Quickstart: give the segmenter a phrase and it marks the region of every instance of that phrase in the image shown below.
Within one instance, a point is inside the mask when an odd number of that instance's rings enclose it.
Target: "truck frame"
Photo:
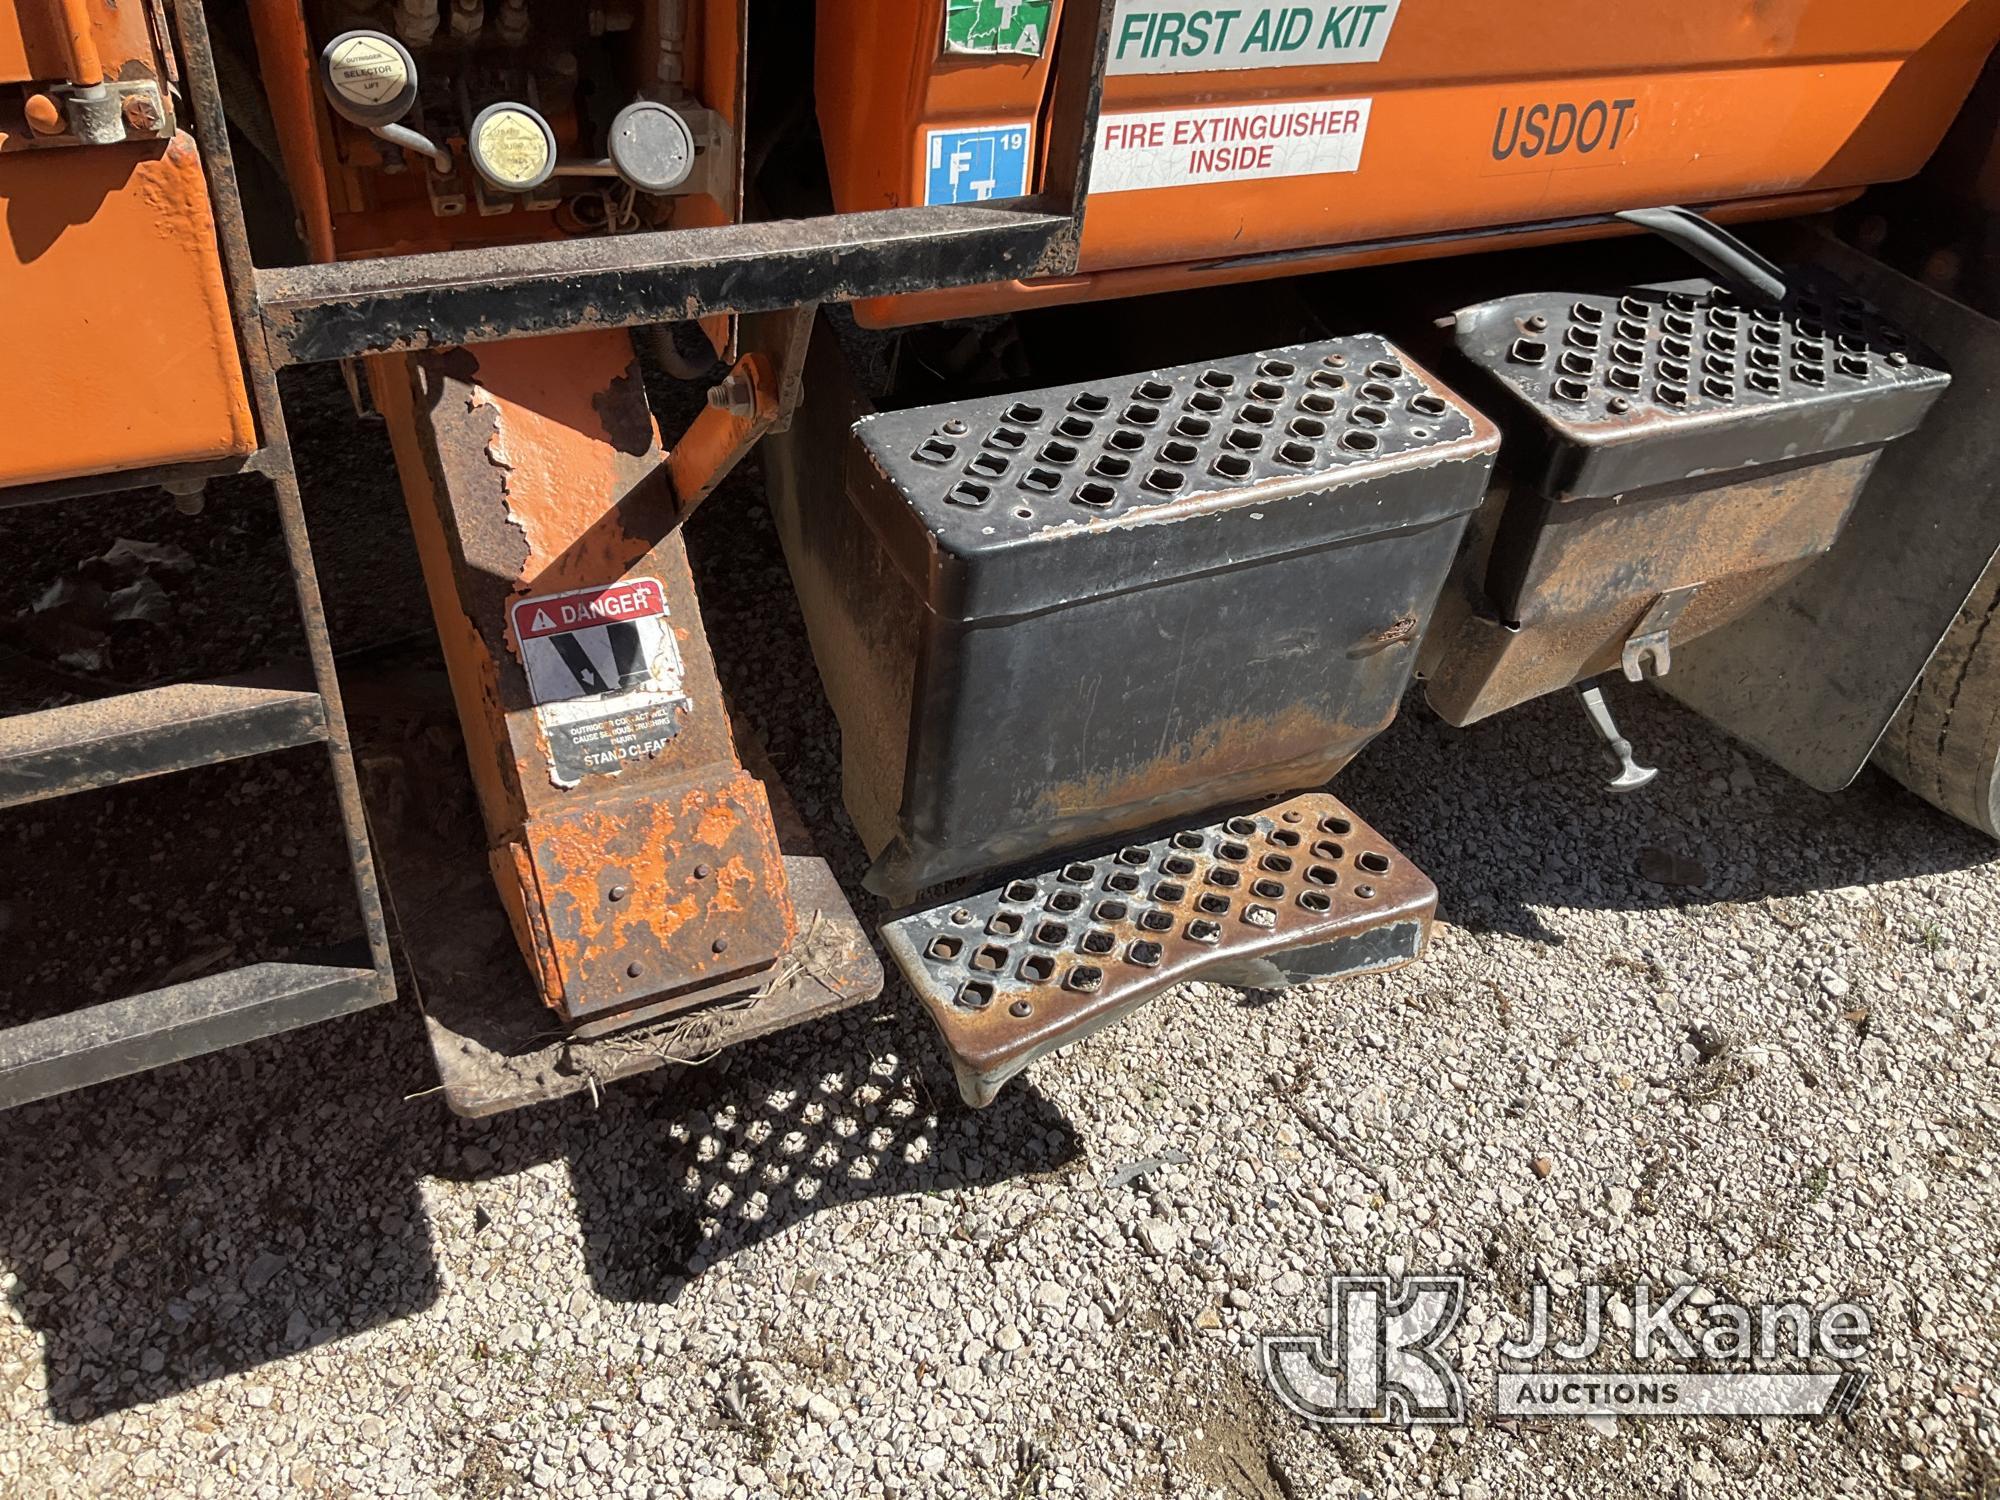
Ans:
[[[1180,3],[830,5],[783,65],[814,70],[823,168],[790,218],[751,210],[814,128],[754,134],[790,75],[756,60],[772,24],[744,0],[574,6],[503,0],[359,6],[255,0],[231,44],[204,0],[143,9],[17,0],[22,59],[7,79],[0,199],[75,224],[0,260],[0,325],[76,330],[21,374],[17,410],[135,408],[112,422],[22,423],[0,459],[0,508],[255,476],[276,506],[306,648],[304,680],[169,683],[0,718],[0,804],[11,808],[306,745],[326,755],[360,926],[346,962],[258,962],[0,1029],[0,1105],[18,1104],[415,994],[454,1110],[482,1115],[715,1051],[880,993],[878,949],[755,743],[733,731],[681,534],[689,517],[760,444],[775,514],[847,755],[846,800],[891,913],[882,943],[938,1023],[968,1102],[1190,975],[1277,986],[1376,971],[1420,956],[1437,891],[1326,784],[1392,717],[1413,678],[1453,724],[1575,687],[1628,790],[1651,778],[1613,720],[1605,682],[1650,680],[1815,787],[1844,787],[1872,758],[1939,808],[2000,837],[2000,462],[1986,417],[2000,372],[1994,242],[2000,5],[1936,1],[1893,25],[1835,5],[1738,51],[1631,74],[1594,31],[1536,87],[1411,8],[1337,6],[1295,45],[1317,59],[1300,84]],[[393,443],[484,830],[455,844],[371,818],[318,583],[278,373],[336,361]],[[578,57],[522,42],[531,26],[645,75],[611,125],[552,98]],[[255,139],[265,196],[282,163],[305,259],[259,265],[237,151]],[[1157,702],[1150,641],[1187,644],[1196,614],[1237,681]],[[1397,120],[1493,139],[1434,204],[1383,178],[1445,169]],[[98,378],[122,340],[127,360],[204,349],[184,404]],[[1179,332],[1121,324],[1125,363],[1082,350],[1089,317],[1148,296]],[[690,395],[685,429],[667,441],[641,366]],[[1262,344],[1231,344],[1218,286],[1257,303]],[[1089,696],[1036,677],[1095,643]],[[1672,87],[1706,89],[1695,126],[1653,123]],[[129,176],[91,188],[55,168],[129,157]],[[1001,358],[1018,317],[1051,357]],[[1022,486],[1016,530],[979,475]],[[1184,223],[1160,221],[1173,191],[1204,195]],[[957,201],[972,170],[1021,181]],[[229,48],[254,37],[259,89]],[[1691,166],[1724,140],[1741,159]],[[902,358],[927,337],[956,355]]]

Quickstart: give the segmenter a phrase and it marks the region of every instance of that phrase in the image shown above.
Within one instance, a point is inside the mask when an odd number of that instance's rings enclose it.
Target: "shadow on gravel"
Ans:
[[[1538,908],[1663,912],[1722,902],[1753,903],[1976,867],[2000,858],[2000,846],[1943,815],[1871,767],[1838,795],[1816,792],[1677,703],[1649,691],[1614,689],[1617,713],[1642,762],[1661,769],[1650,786],[1622,795],[1603,789],[1611,764],[1568,694],[1537,701],[1461,731],[1439,721],[1413,692],[1397,720],[1331,787],[1391,839],[1440,886],[1440,916],[1470,931],[1504,932],[1555,944],[1564,940],[1544,923]]]
[[[56,1421],[83,1423],[420,1313],[442,1293],[433,1229],[419,1185],[425,1175],[472,1181],[567,1157],[590,1278],[601,1297],[672,1304],[703,1271],[822,1210],[859,1200],[977,1185],[1058,1169],[1079,1155],[1068,1121],[1030,1085],[1014,1085],[987,1111],[965,1110],[914,1009],[887,1002],[748,1045],[704,1068],[662,1072],[487,1121],[456,1121],[436,1097],[428,1049],[413,1008],[400,1004],[0,1115],[0,1286],[44,1344],[45,1405]],[[0,1363],[0,1387],[36,1376]]]
[[[673,1304],[702,1272],[821,1211],[860,1200],[978,1186],[1058,1169],[1081,1155],[1067,1118],[1028,1082],[1015,1083],[986,1111],[966,1110],[914,1007],[884,1000],[863,1009],[859,1017],[836,1017],[736,1048],[702,1069],[660,1071],[610,1087],[595,1109],[584,1094],[494,1122],[475,1147],[481,1176],[512,1173],[558,1154],[568,1158],[589,1275],[601,1297]]]
[[[44,1340],[47,1409],[58,1421],[83,1422],[410,1315],[435,1301],[441,1287],[418,1181],[446,1133],[444,1112],[436,1100],[403,1097],[434,1082],[415,1014],[393,1006],[0,1114],[0,1279],[24,1321]],[[0,1385],[25,1377],[0,1365]]]

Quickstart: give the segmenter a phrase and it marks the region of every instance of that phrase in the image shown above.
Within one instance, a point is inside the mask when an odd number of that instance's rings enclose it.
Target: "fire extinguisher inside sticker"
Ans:
[[[1225,7],[1201,0],[1118,0],[1107,72],[1114,74],[1153,74],[1372,63],[1380,60],[1396,17],[1399,0],[1363,0],[1359,3],[1325,0],[1312,4],[1245,4]]]
[[[1248,105],[1109,114],[1101,119],[1091,178],[1091,191],[1102,193],[1254,179],[1355,172],[1360,166],[1372,101],[1364,98],[1274,102]]]

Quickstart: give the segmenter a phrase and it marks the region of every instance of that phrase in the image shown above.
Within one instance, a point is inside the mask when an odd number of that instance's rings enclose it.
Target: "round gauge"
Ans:
[[[621,179],[647,193],[666,193],[681,185],[691,173],[695,157],[695,143],[689,127],[678,113],[662,103],[643,100],[627,105],[614,118],[609,132],[608,154]]]
[[[323,50],[320,58],[322,86],[333,109],[345,118],[364,127],[384,125],[400,120],[416,102],[418,73],[411,53],[396,39],[379,31],[353,30],[335,37]]]
[[[526,104],[503,102],[487,106],[475,117],[468,135],[468,151],[477,170],[490,185],[504,192],[527,192],[547,181],[556,168],[557,150],[554,134],[542,116]]]

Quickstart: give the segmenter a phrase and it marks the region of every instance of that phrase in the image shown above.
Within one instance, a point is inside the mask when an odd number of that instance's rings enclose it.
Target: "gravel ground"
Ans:
[[[0,1494],[796,1496],[820,1495],[1353,1496],[2000,1494],[2000,1202],[2000,950],[1994,849],[1873,774],[1839,799],[1812,794],[1667,701],[1631,694],[1620,707],[1658,782],[1625,800],[1599,792],[1600,755],[1570,704],[1544,703],[1462,733],[1414,705],[1335,787],[1439,882],[1443,914],[1427,959],[1396,975],[1275,995],[1192,984],[1014,1083],[988,1111],[967,1112],[908,992],[680,1071],[482,1123],[454,1121],[437,1100],[417,1018],[401,1005],[0,1116]],[[1721,1294],[1867,1302],[1879,1328],[1870,1387],[1847,1422],[1503,1422],[1492,1417],[1493,1352],[1535,1279],[1701,1281]],[[1323,1327],[1328,1270],[1464,1270],[1473,1311],[1457,1342],[1474,1401],[1467,1427],[1399,1432],[1314,1429],[1280,1409],[1253,1372],[1259,1333]],[[695,528],[723,667],[840,867],[858,858],[837,809],[837,754],[761,515],[738,485]]]

